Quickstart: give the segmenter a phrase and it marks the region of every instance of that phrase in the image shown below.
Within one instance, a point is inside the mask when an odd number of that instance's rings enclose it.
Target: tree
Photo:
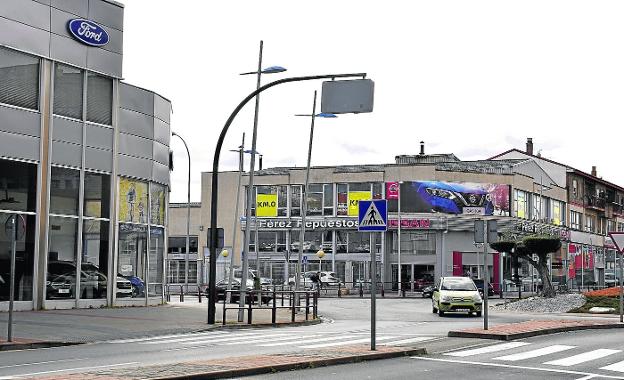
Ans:
[[[554,237],[537,235],[527,237],[520,241],[505,240],[489,244],[492,248],[500,252],[504,252],[527,261],[537,270],[542,283],[543,295],[545,297],[551,298],[555,296],[556,292],[550,279],[550,275],[547,262],[549,254],[558,251],[561,247],[561,243],[559,239]]]

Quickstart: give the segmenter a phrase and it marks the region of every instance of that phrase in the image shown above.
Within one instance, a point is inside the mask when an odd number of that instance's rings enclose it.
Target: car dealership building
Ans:
[[[155,304],[163,302],[164,266],[167,239],[166,216],[169,188],[170,102],[156,93],[122,82],[123,36],[123,5],[112,0],[5,0],[0,3],[0,311],[8,308],[12,238],[10,227],[13,216],[17,215],[18,230],[15,257],[15,306],[20,310]]]
[[[402,281],[413,286],[414,280],[456,275],[482,276],[483,248],[474,244],[474,221],[480,218],[497,219],[499,233],[515,238],[536,233],[556,236],[564,242],[562,249],[552,257],[553,280],[565,281],[564,261],[567,256],[566,189],[557,185],[533,158],[469,161],[462,161],[452,154],[396,156],[396,163],[373,165],[349,165],[311,168],[307,200],[306,229],[303,250],[307,270],[332,270],[349,286],[356,286],[359,280],[369,279],[371,245],[376,255],[378,272],[386,287],[397,288],[399,261],[398,249],[399,217],[397,202],[401,202],[401,254],[400,261]],[[251,221],[252,232],[249,246],[251,265],[259,267],[261,274],[280,282],[293,275],[300,244],[302,189],[305,177],[305,167],[279,167],[259,170],[255,178],[256,197],[251,215],[257,215],[257,222]],[[234,218],[241,218],[234,252],[240,252],[244,227],[244,191],[239,198],[241,215],[233,215],[238,172],[221,172],[219,176],[220,187],[218,203],[219,227],[224,229],[224,246],[231,246]],[[358,233],[357,201],[366,199],[388,199],[389,228],[386,233]],[[511,260],[496,252],[490,252],[488,263],[492,282],[497,289],[502,280],[511,278]],[[202,173],[202,205],[209,205],[211,173]],[[209,207],[202,209],[202,224],[208,229]],[[200,234],[200,247],[207,247],[206,234]],[[326,254],[321,260],[316,254],[320,249]],[[243,184],[249,179],[245,174]]]

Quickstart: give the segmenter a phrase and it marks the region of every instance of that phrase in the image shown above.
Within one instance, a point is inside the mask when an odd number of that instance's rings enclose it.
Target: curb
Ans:
[[[422,348],[410,349],[399,351],[346,356],[336,358],[304,360],[300,362],[248,368],[244,368],[209,372],[198,374],[186,375],[157,378],[157,380],[180,380],[184,379],[191,380],[218,379],[256,375],[294,370],[353,363],[364,361],[380,360],[410,356],[418,356],[426,354],[426,349]]]
[[[571,326],[552,328],[508,334],[496,334],[476,332],[460,331],[449,331],[448,337],[473,338],[487,339],[508,341],[536,336],[540,336],[573,331],[599,329],[609,329],[624,328],[624,324],[605,324],[601,325]]]
[[[307,326],[316,325],[322,323],[321,318],[314,320],[276,323],[275,325],[270,323],[252,324],[251,325],[247,324],[216,325],[212,327],[190,330],[186,332],[180,332],[191,334],[223,329],[239,329],[244,330],[248,329],[278,327]],[[94,340],[92,341],[46,341],[23,343],[12,343],[0,344],[0,352],[33,349],[47,348],[69,346],[110,341],[108,340]],[[158,337],[158,335],[154,335],[153,337]]]

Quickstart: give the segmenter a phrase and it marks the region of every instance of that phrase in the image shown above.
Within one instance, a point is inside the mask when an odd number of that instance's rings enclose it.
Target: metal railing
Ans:
[[[315,290],[304,290],[300,291],[288,290],[277,290],[275,285],[272,289],[267,288],[258,290],[244,290],[245,306],[241,306],[237,303],[232,306],[228,306],[227,301],[227,293],[230,293],[230,299],[237,295],[240,297],[240,290],[225,290],[223,296],[222,325],[227,324],[227,310],[247,311],[247,324],[252,324],[254,310],[271,310],[271,324],[277,325],[277,310],[282,309],[290,309],[290,321],[295,323],[297,309],[305,309],[305,320],[308,321],[311,313],[313,319],[318,319],[318,302],[319,292]],[[300,302],[305,299],[305,306],[295,304],[296,297]],[[264,302],[268,306],[261,306]],[[257,298],[261,303],[256,303]],[[268,301],[263,302],[264,298]],[[278,307],[278,300],[280,304]]]

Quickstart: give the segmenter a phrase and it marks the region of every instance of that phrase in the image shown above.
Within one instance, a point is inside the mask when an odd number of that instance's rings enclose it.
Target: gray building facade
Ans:
[[[5,0],[0,5],[0,224],[5,225],[16,214],[19,230],[16,253],[15,299],[18,310],[157,304],[163,302],[164,274],[164,255],[167,239],[166,216],[169,188],[170,101],[153,92],[122,82],[124,5],[110,0]],[[7,310],[9,294],[9,263],[11,255],[11,236],[3,227],[0,231],[0,310]]]

